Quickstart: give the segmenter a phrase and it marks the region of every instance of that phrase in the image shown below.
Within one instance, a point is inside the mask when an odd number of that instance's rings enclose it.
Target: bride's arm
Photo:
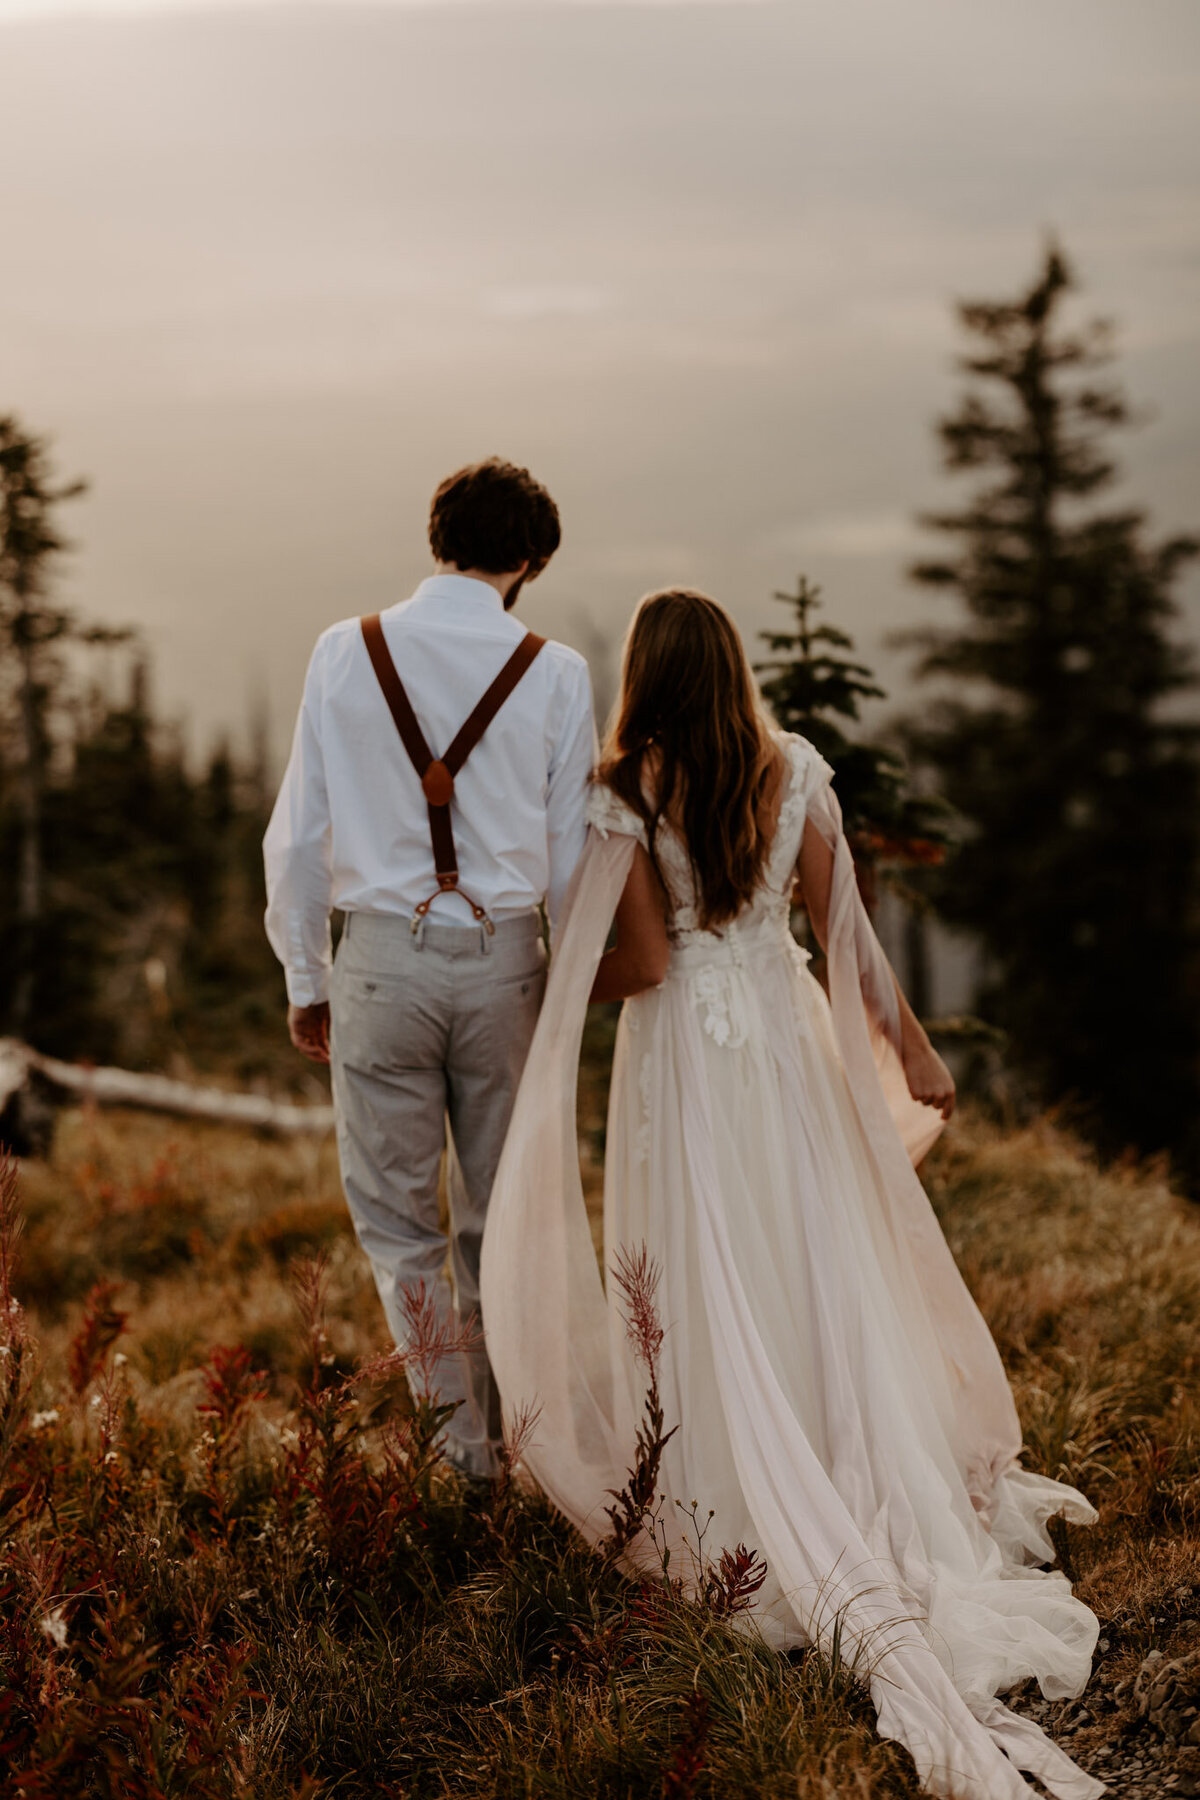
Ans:
[[[948,1120],[955,1106],[955,1084],[944,1061],[936,1051],[905,996],[893,971],[891,975],[898,1002],[901,1030],[900,1054],[909,1091],[914,1100],[936,1108]],[[829,912],[834,864],[833,851],[812,821],[806,823],[797,868],[801,893],[812,927],[822,949],[827,949]]]
[[[616,944],[602,956],[590,995],[590,1003],[621,1000],[660,984],[665,977],[671,948],[667,934],[665,896],[647,852],[639,842],[615,916]]]

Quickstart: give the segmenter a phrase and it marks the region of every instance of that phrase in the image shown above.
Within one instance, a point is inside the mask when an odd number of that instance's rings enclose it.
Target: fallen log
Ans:
[[[327,1133],[333,1126],[333,1107],[326,1105],[299,1105],[256,1094],[236,1093],[152,1074],[144,1074],[117,1068],[81,1066],[43,1055],[15,1039],[0,1039],[0,1138],[5,1137],[3,1119],[15,1109],[36,1079],[39,1085],[101,1105],[119,1105],[222,1123],[238,1124],[273,1134]]]

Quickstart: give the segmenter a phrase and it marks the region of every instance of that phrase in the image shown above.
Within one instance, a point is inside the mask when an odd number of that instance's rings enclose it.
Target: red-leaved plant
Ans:
[[[73,1390],[77,1396],[84,1392],[103,1367],[109,1351],[126,1329],[128,1315],[114,1308],[113,1301],[120,1289],[120,1284],[103,1280],[93,1286],[85,1300],[83,1318],[70,1346],[68,1358],[68,1375]]]
[[[697,1783],[706,1765],[709,1728],[709,1702],[706,1695],[697,1690],[692,1692],[684,1703],[682,1730],[671,1760],[664,1771],[661,1793],[664,1800],[691,1800],[696,1792]]]
[[[9,1478],[15,1453],[27,1421],[32,1377],[32,1347],[23,1310],[12,1288],[22,1225],[17,1194],[17,1167],[15,1159],[0,1147],[0,1519],[21,1497],[10,1489]]]
[[[663,1497],[657,1490],[663,1452],[679,1425],[666,1430],[659,1388],[659,1364],[665,1333],[657,1308],[657,1291],[662,1272],[642,1244],[635,1254],[621,1247],[613,1263],[613,1278],[625,1299],[624,1320],[629,1341],[648,1378],[642,1418],[637,1429],[635,1459],[623,1489],[609,1491],[616,1504],[605,1509],[612,1526],[603,1548],[615,1560],[644,1533],[654,1538],[666,1583],[682,1594],[685,1583],[670,1576],[671,1551],[660,1518]],[[702,1522],[697,1501],[687,1507],[677,1501],[690,1527],[692,1563],[695,1571],[694,1596],[720,1618],[748,1611],[766,1579],[767,1565],[757,1552],[740,1543],[735,1550],[723,1549],[715,1565],[705,1554],[705,1537],[714,1513]]]
[[[664,1334],[655,1302],[661,1272],[643,1243],[635,1254],[620,1246],[612,1266],[612,1277],[625,1299],[624,1319],[628,1340],[647,1374],[647,1387],[642,1418],[637,1428],[635,1459],[624,1488],[608,1490],[616,1505],[604,1508],[612,1524],[605,1548],[616,1559],[644,1532],[656,1514],[659,1476],[663,1451],[679,1426],[664,1431],[664,1416],[659,1391],[659,1362]]]
[[[337,1374],[327,1326],[328,1265],[324,1256],[299,1264],[292,1280],[307,1349],[307,1371],[298,1391],[299,1431],[285,1458],[286,1477],[280,1494],[285,1514],[293,1510],[302,1494],[316,1502],[331,1565],[344,1582],[360,1586],[410,1542],[410,1528],[429,1498],[434,1473],[441,1465],[441,1439],[456,1406],[441,1400],[434,1385],[437,1370],[448,1356],[473,1353],[479,1342],[476,1326],[439,1318],[422,1281],[402,1296],[407,1343],[344,1376]],[[408,1376],[409,1408],[380,1427],[376,1460],[364,1454],[363,1436],[375,1424],[377,1401],[399,1376]]]

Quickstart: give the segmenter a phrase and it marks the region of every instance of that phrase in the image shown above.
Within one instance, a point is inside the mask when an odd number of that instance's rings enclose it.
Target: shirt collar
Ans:
[[[455,573],[440,572],[421,581],[412,598],[416,600],[431,599],[462,604],[482,605],[491,609],[504,611],[503,601],[498,591],[489,583]]]

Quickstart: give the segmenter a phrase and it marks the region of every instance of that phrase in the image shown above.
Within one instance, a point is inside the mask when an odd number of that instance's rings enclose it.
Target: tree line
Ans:
[[[70,1060],[117,1061],[135,1068],[228,1067],[244,1078],[285,1066],[269,1030],[278,1020],[277,967],[262,938],[261,839],[270,802],[265,743],[240,760],[221,744],[198,772],[190,769],[177,735],[154,719],[145,654],[131,632],[89,629],[52,595],[52,569],[67,545],[57,521],[63,505],[84,489],[55,481],[47,445],[10,416],[0,423],[0,1031]],[[120,689],[115,691],[109,664],[121,656]]]
[[[1106,1151],[1170,1152],[1181,1178],[1200,1191],[1200,729],[1185,709],[1197,672],[1178,636],[1177,578],[1200,547],[1192,538],[1155,539],[1143,512],[1106,495],[1118,477],[1110,440],[1131,414],[1109,373],[1110,333],[1101,323],[1072,329],[1064,317],[1074,283],[1064,255],[1051,247],[1030,287],[1012,300],[961,304],[963,395],[937,427],[945,471],[969,484],[962,507],[922,520],[948,547],[909,572],[948,605],[946,623],[906,635],[929,698],[884,745],[863,735],[859,707],[881,693],[844,632],[816,618],[819,593],[801,576],[788,629],[766,633],[763,690],[781,724],[806,734],[834,766],[845,818],[869,884],[877,868],[902,866],[910,899],[978,939],[986,968],[976,1010],[1006,1035],[1010,1061],[1039,1100],[1060,1105]],[[0,1011],[4,1029],[61,1055],[111,1057],[145,1067],[180,1059],[278,1071],[280,981],[262,935],[259,843],[270,799],[264,753],[239,761],[223,748],[192,774],[177,743],[154,722],[136,644],[128,691],[117,698],[86,677],[99,640],[51,595],[60,508],[80,489],[55,481],[46,446],[11,418],[0,421],[0,807]]]

